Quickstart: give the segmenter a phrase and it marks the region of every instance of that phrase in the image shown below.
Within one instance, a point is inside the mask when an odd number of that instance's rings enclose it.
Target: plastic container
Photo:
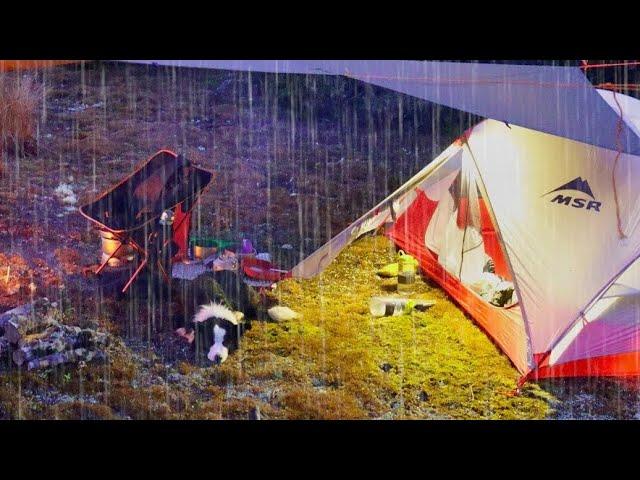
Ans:
[[[271,262],[271,257],[270,253],[266,252],[262,252],[264,253],[259,253],[256,255],[256,259],[261,260],[268,262]]]
[[[408,313],[414,309],[421,311],[423,311],[436,303],[430,300],[422,300],[399,297],[372,297],[369,302],[369,309],[371,314],[375,317],[396,316]]]
[[[413,292],[415,285],[418,265],[418,261],[413,257],[400,250],[398,253],[398,266],[397,289],[398,293],[409,293]]]
[[[195,259],[201,260],[209,257],[217,252],[217,248],[213,247],[205,247],[197,245],[194,245],[192,249],[192,254]]]
[[[255,255],[258,253],[257,252],[252,243],[249,239],[244,238],[242,241],[240,253],[243,255]]]
[[[207,236],[190,236],[189,247],[191,252],[191,256],[196,259],[204,259],[214,254],[218,251],[229,247],[234,244],[234,242]]]
[[[398,273],[397,282],[397,292],[404,294],[411,293],[414,291],[416,280],[416,276],[414,272],[406,271],[402,271]]]

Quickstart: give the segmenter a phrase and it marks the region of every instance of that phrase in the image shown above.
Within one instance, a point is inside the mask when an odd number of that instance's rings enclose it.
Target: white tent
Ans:
[[[293,269],[296,276],[309,277],[319,273],[352,239],[390,222],[389,234],[399,247],[419,257],[423,270],[441,284],[492,336],[522,373],[540,376],[586,375],[590,374],[623,375],[640,374],[640,262],[635,262],[640,255],[640,157],[492,120],[485,120],[465,134],[406,184]],[[515,305],[506,308],[493,305],[477,290],[487,258],[494,260],[498,280],[513,284]],[[623,95],[600,91],[605,100],[622,105],[623,117],[631,129],[638,128],[640,101]],[[459,220],[464,209],[465,220]]]

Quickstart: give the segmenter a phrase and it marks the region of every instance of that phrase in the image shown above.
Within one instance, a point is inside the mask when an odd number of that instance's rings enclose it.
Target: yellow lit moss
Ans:
[[[280,418],[542,418],[549,410],[547,398],[537,385],[528,385],[520,397],[509,396],[520,376],[509,361],[477,326],[451,302],[441,290],[423,282],[419,283],[414,297],[437,300],[437,304],[427,312],[395,317],[372,318],[367,309],[370,296],[388,293],[393,287],[394,280],[380,280],[374,275],[377,269],[393,260],[395,253],[390,242],[383,237],[365,237],[346,249],[320,277],[310,280],[288,280],[280,283],[273,296],[282,305],[289,306],[301,314],[301,319],[280,323],[255,323],[244,338],[242,354],[232,357],[223,369],[242,369],[243,375],[240,384],[247,384],[259,378],[268,382],[281,393],[273,403]]]

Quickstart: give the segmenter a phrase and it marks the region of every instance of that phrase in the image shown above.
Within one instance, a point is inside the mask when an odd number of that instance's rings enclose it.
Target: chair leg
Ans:
[[[115,256],[122,247],[125,244],[121,243],[116,249],[98,268],[95,272],[97,276],[107,265],[110,260],[115,257]]]
[[[140,272],[147,263],[147,259],[145,258],[130,278],[129,280],[122,290],[122,293],[125,293],[136,278],[139,274]]]
[[[157,264],[162,275],[164,279],[167,283],[170,283],[170,277],[167,272],[163,266],[161,261],[159,260],[158,259]]]

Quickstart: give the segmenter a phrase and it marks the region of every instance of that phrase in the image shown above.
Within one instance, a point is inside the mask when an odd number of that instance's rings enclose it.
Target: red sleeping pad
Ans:
[[[277,268],[270,262],[252,257],[244,257],[241,262],[241,266],[245,275],[250,278],[256,280],[278,282],[287,276],[288,272]]]

